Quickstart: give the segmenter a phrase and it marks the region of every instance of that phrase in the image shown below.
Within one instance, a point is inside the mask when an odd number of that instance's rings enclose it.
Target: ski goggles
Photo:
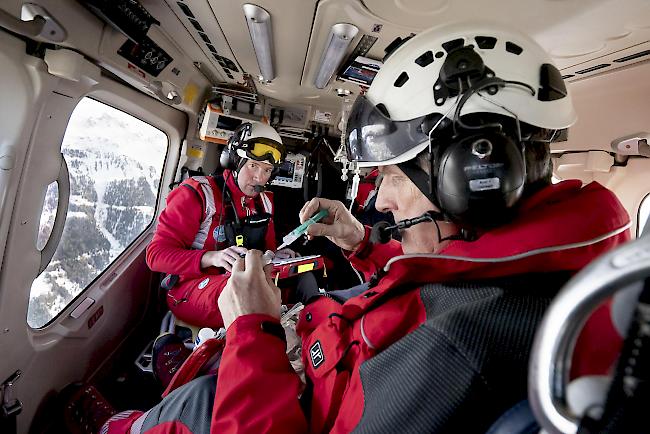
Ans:
[[[247,140],[241,145],[240,149],[245,155],[246,158],[252,159],[258,161],[267,161],[272,164],[277,165],[283,161],[286,151],[283,145],[271,139],[257,138]],[[244,155],[239,155],[243,157]]]
[[[359,163],[363,166],[376,166],[416,149],[422,150],[429,142],[428,131],[423,131],[422,126],[426,116],[404,121],[396,121],[389,118],[376,106],[364,96],[360,96],[356,100],[351,110],[347,123],[346,146],[350,159]]]

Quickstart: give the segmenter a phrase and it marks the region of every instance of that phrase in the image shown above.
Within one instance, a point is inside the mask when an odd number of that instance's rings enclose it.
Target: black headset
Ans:
[[[535,90],[525,83],[502,80],[494,75],[471,45],[451,50],[440,71],[440,75],[433,87],[437,105],[442,100],[460,95],[453,118],[451,122],[439,115],[425,119],[421,127],[423,131],[431,131],[435,122],[446,122],[444,132],[431,139],[430,176],[417,166],[414,160],[398,165],[439,209],[445,217],[464,228],[490,227],[502,223],[511,217],[516,204],[522,196],[526,180],[525,146],[522,138],[520,121],[506,116],[492,113],[477,113],[460,117],[461,110],[471,96],[482,91],[493,96],[504,86],[521,86],[535,94]]]
[[[451,143],[433,148],[431,159],[432,165],[431,170],[437,204],[443,213],[453,221],[472,227],[489,227],[503,222],[510,218],[515,205],[522,196],[526,179],[526,168],[523,145],[515,141],[503,133],[495,131],[489,131],[464,137]]]
[[[241,158],[236,151],[236,147],[246,139],[246,134],[250,135],[252,131],[252,124],[249,122],[245,122],[240,125],[233,133],[228,140],[226,145],[220,154],[219,163],[222,168],[237,171],[240,169]]]

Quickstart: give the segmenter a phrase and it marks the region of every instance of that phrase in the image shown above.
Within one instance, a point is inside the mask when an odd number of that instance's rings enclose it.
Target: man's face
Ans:
[[[431,202],[403,172],[395,165],[378,167],[381,180],[375,206],[379,212],[391,212],[396,222],[420,216],[428,211],[439,211]],[[434,223],[428,222],[415,225],[402,231],[402,248],[405,253],[429,253],[438,251],[442,246],[438,241],[437,230]],[[457,229],[453,224],[445,222],[439,222],[442,237],[456,233]]]
[[[274,167],[269,163],[247,159],[238,173],[237,182],[239,187],[246,196],[255,196],[260,193],[255,191],[255,186],[261,186],[266,184],[270,178]]]

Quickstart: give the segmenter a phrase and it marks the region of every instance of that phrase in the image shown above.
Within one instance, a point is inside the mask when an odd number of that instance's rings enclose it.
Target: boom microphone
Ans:
[[[389,242],[391,238],[391,232],[395,229],[402,230],[423,222],[432,222],[435,220],[443,220],[444,218],[441,213],[433,211],[429,211],[420,216],[410,219],[402,220],[393,225],[385,221],[381,221],[372,226],[369,240],[373,243],[379,243],[383,244]]]
[[[392,237],[391,232],[395,225],[390,225],[390,223],[386,221],[380,221],[373,225],[370,234],[369,241],[374,244],[384,244],[389,242]]]

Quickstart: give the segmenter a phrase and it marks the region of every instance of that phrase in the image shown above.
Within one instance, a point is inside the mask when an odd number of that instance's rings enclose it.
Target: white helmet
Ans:
[[[220,163],[223,168],[229,168],[234,170],[238,170],[245,159],[251,159],[259,161],[265,161],[274,165],[277,169],[286,156],[286,150],[278,133],[274,128],[267,124],[262,122],[253,121],[244,123],[237,128],[229,140],[226,148],[222,153],[220,159]]]
[[[441,116],[451,119],[474,113],[487,113],[504,115],[539,128],[554,130],[566,129],[576,121],[576,114],[560,73],[552,63],[549,55],[531,38],[517,31],[503,29],[502,25],[463,23],[435,27],[421,33],[404,43],[391,54],[375,78],[366,95],[358,98],[349,117],[347,143],[351,158],[363,166],[397,164],[413,158],[428,146],[431,124],[428,131],[423,131],[423,117],[432,117],[439,120]],[[471,87],[483,84],[479,89]]]

